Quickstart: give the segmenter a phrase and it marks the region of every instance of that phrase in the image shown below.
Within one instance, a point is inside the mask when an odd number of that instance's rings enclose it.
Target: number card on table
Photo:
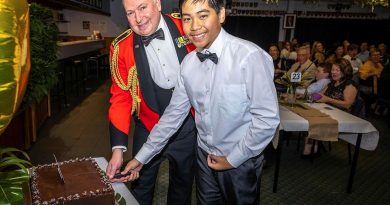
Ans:
[[[302,74],[301,72],[292,72],[290,78],[290,82],[301,82]]]

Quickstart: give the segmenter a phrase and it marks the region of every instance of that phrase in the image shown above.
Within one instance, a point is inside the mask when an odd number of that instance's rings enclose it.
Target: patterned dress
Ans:
[[[344,93],[343,93],[346,87],[347,86],[351,84],[357,89],[357,87],[356,83],[352,80],[346,80],[339,84],[340,85],[335,86],[336,81],[334,81],[332,80],[328,85],[327,89],[324,94],[324,95],[333,99],[340,100],[344,100]],[[337,107],[340,109],[341,109],[345,111],[349,111],[344,108]]]

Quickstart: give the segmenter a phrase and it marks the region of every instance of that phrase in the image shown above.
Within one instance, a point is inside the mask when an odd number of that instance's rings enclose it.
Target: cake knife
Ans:
[[[113,178],[115,179],[119,179],[123,177],[125,177],[131,174],[133,172],[130,171],[125,174],[121,174],[120,172],[115,174]]]
[[[55,162],[57,166],[57,170],[61,180],[62,185],[63,184],[65,184],[65,181],[62,173],[58,162],[56,157],[54,153],[53,154],[55,161]]]

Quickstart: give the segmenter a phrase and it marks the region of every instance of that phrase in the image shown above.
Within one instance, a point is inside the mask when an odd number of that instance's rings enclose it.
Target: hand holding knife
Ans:
[[[125,177],[131,175],[132,172],[130,171],[125,174],[121,174],[120,172],[115,174],[113,178],[115,179],[119,179],[123,177]]]
[[[107,170],[111,172],[108,176],[111,182],[131,182],[139,178],[140,173],[139,173],[143,165],[139,162],[136,160],[134,159],[130,161],[122,171],[120,171],[120,167],[114,166],[113,165],[109,163]]]

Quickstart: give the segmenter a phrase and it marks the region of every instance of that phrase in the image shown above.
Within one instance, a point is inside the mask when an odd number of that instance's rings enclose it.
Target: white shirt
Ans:
[[[176,54],[175,46],[172,39],[170,32],[162,15],[160,21],[157,31],[160,27],[163,30],[165,39],[163,40],[157,39],[153,39],[149,45],[144,47],[146,52],[151,74],[153,81],[160,87],[166,89],[170,89],[174,87],[176,83],[178,74],[180,69],[180,64],[178,58]]]
[[[363,65],[362,61],[358,58],[356,57],[353,61],[351,57],[352,56],[347,55],[346,54],[343,58],[348,60],[351,64],[353,69],[353,74],[357,73],[362,66]]]
[[[363,51],[358,54],[357,53],[357,58],[359,58],[363,63],[367,61],[369,57],[369,52],[370,51],[366,50],[364,51]]]
[[[280,58],[288,59],[292,60],[296,60],[297,58],[297,53],[295,51],[291,51],[291,52],[284,48],[285,49],[282,49],[280,56]]]
[[[307,88],[307,94],[317,93],[321,91],[322,89],[330,83],[330,79],[329,78],[326,78],[318,80],[315,82],[310,84]],[[305,89],[298,89],[297,87],[296,93],[299,94],[303,94],[305,93]]]
[[[232,166],[237,167],[250,158],[259,155],[269,143],[273,137],[280,121],[279,116],[277,97],[273,81],[274,71],[272,58],[263,50],[253,43],[232,36],[222,29],[217,38],[207,50],[212,53],[216,53],[219,60],[217,65],[208,59],[201,63],[194,51],[188,54],[182,62],[180,74],[170,103],[157,125],[152,129],[147,141],[135,157],[139,161],[144,164],[149,162],[155,155],[159,153],[169,139],[179,128],[188,114],[191,106],[195,109],[195,121],[198,132],[198,145],[207,152],[219,156],[225,156]]]
[[[309,85],[307,89],[308,94],[317,93],[319,92],[330,83],[330,79],[328,78],[324,78],[326,79],[322,79],[318,80],[315,82]]]

